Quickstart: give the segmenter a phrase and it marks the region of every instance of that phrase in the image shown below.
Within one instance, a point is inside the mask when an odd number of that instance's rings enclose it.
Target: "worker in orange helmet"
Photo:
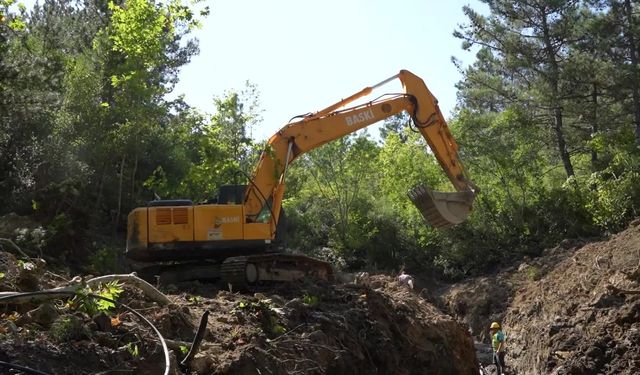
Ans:
[[[506,368],[505,359],[505,335],[501,329],[501,325],[497,322],[493,322],[490,326],[490,330],[489,330],[492,342],[493,353],[493,359],[494,363],[497,367],[498,373],[500,375],[505,375],[505,366]]]

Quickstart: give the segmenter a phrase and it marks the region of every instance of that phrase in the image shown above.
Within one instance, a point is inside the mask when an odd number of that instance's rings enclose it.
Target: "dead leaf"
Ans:
[[[111,326],[113,327],[117,327],[122,324],[122,322],[119,315],[116,316],[111,318]]]

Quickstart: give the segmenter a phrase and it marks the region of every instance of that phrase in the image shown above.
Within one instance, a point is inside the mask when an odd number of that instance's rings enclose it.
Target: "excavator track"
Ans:
[[[221,279],[225,282],[229,284],[238,289],[245,289],[248,285],[246,274],[247,256],[243,256],[241,257],[237,257],[227,258],[222,264],[220,269]]]
[[[225,282],[232,285],[233,289],[244,289],[249,286],[264,282],[282,282],[299,280],[307,278],[312,278],[324,280],[331,279],[333,272],[330,264],[307,256],[275,253],[276,254],[270,254],[234,257],[226,259],[221,266],[221,279]]]

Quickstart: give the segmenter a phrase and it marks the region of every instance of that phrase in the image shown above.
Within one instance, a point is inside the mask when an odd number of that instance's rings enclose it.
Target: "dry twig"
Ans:
[[[20,253],[23,257],[28,258],[32,258],[24,252],[17,244],[10,239],[4,238],[0,238],[0,242],[8,243],[9,244]]]
[[[607,285],[606,288],[614,294],[630,294],[634,295],[636,294],[640,294],[640,290],[625,290],[617,287],[611,284]]]

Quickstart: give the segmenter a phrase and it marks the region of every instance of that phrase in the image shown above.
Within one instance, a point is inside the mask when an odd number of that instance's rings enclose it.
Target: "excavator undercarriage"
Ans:
[[[270,283],[295,281],[305,279],[311,279],[329,281],[333,276],[333,270],[329,263],[302,255],[279,253],[267,253],[263,254],[231,257],[222,261],[208,260],[186,262],[142,264],[138,263],[130,263],[134,271],[144,279],[166,285],[180,282],[198,280],[220,280],[234,290],[243,290],[252,286]]]

